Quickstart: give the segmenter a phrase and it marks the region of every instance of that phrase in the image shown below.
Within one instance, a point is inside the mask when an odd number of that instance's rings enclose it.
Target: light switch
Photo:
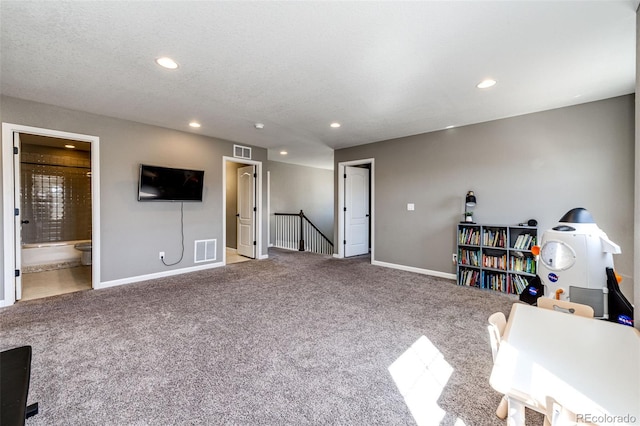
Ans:
[[[413,211],[415,210],[415,206],[414,203],[408,203],[407,206],[407,210],[409,211]]]

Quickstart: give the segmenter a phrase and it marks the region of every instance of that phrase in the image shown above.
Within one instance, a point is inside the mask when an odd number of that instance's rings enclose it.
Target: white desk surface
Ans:
[[[640,335],[630,327],[610,322],[573,315],[523,304],[517,302],[512,308],[489,382],[495,390],[531,405],[544,407],[546,395],[551,396],[577,414],[596,416],[625,416],[636,417],[631,423],[620,422],[614,424],[640,424]]]

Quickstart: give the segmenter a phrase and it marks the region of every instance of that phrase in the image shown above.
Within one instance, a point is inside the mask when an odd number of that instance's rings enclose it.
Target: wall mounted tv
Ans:
[[[203,193],[203,189],[204,171],[196,170],[179,169],[141,164],[140,169],[138,191],[138,201],[202,201]]]

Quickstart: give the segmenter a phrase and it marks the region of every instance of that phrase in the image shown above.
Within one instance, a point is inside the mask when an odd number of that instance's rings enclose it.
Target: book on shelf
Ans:
[[[484,246],[504,248],[506,247],[506,229],[502,228],[498,229],[493,229],[489,228],[483,230],[483,244]]]
[[[535,239],[532,235],[527,233],[524,233],[519,235],[514,243],[513,247],[514,249],[525,250],[530,250],[531,248],[535,243]]]
[[[528,280],[524,277],[516,274],[511,274],[510,276],[512,285],[514,289],[515,294],[521,294],[527,286],[529,284]]]
[[[466,270],[461,270],[460,275],[459,284],[469,286],[477,286],[480,278],[480,274],[478,270],[464,269]]]
[[[470,227],[462,227],[459,232],[459,238],[458,240],[460,244],[469,245],[479,245],[480,239],[480,234],[478,228]]]
[[[483,254],[483,266],[489,268],[507,270],[507,260],[506,255],[496,256],[485,254]]]
[[[458,255],[459,263],[463,265],[479,266],[479,250],[472,250],[461,248]]]
[[[529,273],[533,274],[536,273],[536,264],[535,259],[529,256],[528,257],[524,257],[510,256],[509,268],[511,271],[515,271]]]

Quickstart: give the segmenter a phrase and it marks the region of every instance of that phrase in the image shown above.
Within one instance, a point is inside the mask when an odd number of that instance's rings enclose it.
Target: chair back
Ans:
[[[553,299],[544,297],[540,297],[537,302],[537,306],[541,308],[553,310],[566,313],[573,314],[584,317],[593,318],[594,316],[594,309],[590,306],[581,304],[568,301]]]
[[[489,317],[488,322],[489,324],[487,328],[489,333],[490,340],[493,360],[495,360],[500,343],[506,327],[506,318],[503,312],[496,312]]]

